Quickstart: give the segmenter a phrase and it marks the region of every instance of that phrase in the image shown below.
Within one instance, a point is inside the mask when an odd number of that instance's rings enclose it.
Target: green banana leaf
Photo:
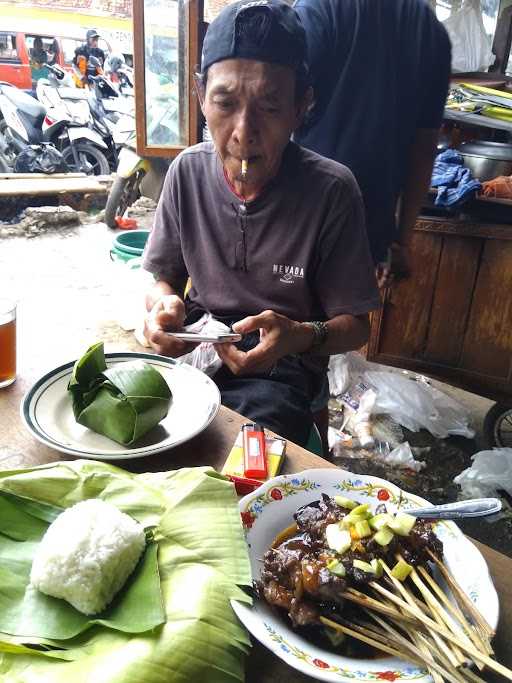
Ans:
[[[99,615],[93,618],[87,617],[65,601],[45,595],[30,585],[30,572],[34,555],[40,540],[20,542],[0,533],[0,632],[11,635],[37,638],[66,640],[89,628],[93,624],[99,624],[130,633],[141,633],[162,624],[165,620],[160,589],[157,558],[157,544],[149,543],[141,560],[123,588],[110,606]],[[0,519],[0,530],[3,524]]]
[[[86,498],[97,497],[112,503],[147,527],[151,526],[154,538],[158,545],[158,565],[166,619],[165,623],[145,633],[133,634],[111,629],[100,623],[67,640],[37,638],[23,641],[0,631],[0,679],[15,683],[94,683],[189,683],[197,681],[212,683],[231,683],[244,680],[244,660],[250,646],[248,636],[232,611],[230,599],[251,603],[241,587],[251,585],[250,567],[233,485],[209,468],[195,468],[151,474],[133,475],[107,463],[79,460],[53,464],[31,469],[0,473],[0,491],[9,495],[0,497],[11,503],[15,497],[32,507],[33,517],[48,516],[48,507],[68,506]],[[8,525],[10,535],[24,536],[21,527],[12,522]],[[23,646],[46,646],[31,654],[27,653]],[[9,543],[24,543],[5,536]],[[24,533],[33,537],[35,532]]]
[[[172,393],[162,375],[150,365],[139,360],[121,363],[108,369],[105,361],[103,341],[90,347],[74,366],[68,389],[72,396],[74,416],[77,422],[124,445],[132,444],[153,428],[167,415],[172,399]]]

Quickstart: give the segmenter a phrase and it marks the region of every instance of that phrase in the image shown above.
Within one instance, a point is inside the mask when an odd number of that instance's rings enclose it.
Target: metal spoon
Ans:
[[[490,515],[499,512],[502,508],[502,504],[500,500],[496,498],[478,498],[441,505],[429,506],[421,508],[416,508],[404,511],[414,516],[423,518],[436,519],[459,519],[467,517],[476,517]]]

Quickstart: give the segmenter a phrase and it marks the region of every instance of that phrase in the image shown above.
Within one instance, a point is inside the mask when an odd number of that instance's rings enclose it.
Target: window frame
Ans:
[[[18,36],[17,32],[0,30],[0,35],[6,36],[12,40],[14,37],[14,49],[16,52],[16,57],[7,57],[0,55],[0,63],[7,65],[14,65],[21,64],[22,62],[19,50],[18,41]]]
[[[188,58],[186,67],[188,76],[188,137],[186,145],[168,145],[164,146],[148,145],[146,137],[147,130],[146,111],[144,10],[144,0],[133,0],[133,19],[135,98],[136,136],[136,149],[139,156],[153,157],[174,158],[188,146],[195,144],[201,139],[201,130],[202,118],[198,100],[195,94],[193,77],[197,66],[200,61],[203,33],[204,5],[203,0],[187,0],[188,8]]]

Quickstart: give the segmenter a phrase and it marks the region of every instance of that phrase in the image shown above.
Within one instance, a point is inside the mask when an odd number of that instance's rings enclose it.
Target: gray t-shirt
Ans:
[[[298,321],[329,319],[340,314],[363,314],[379,307],[380,302],[364,226],[362,200],[354,177],[346,167],[292,143],[286,148],[279,173],[258,198],[246,204],[232,191],[225,177],[222,165],[212,143],[203,143],[187,149],[176,158],[168,172],[144,256],[144,268],[180,290],[189,275],[192,283],[187,306],[189,310],[200,308],[219,316],[242,317],[269,309]]]

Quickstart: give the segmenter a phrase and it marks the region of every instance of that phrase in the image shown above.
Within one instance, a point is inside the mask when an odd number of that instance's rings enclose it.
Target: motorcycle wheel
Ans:
[[[65,161],[68,166],[70,171],[77,172],[83,172],[89,175],[110,175],[110,169],[108,161],[103,153],[95,146],[86,142],[82,142],[74,145],[80,164],[80,169],[76,165],[73,150],[71,146],[67,146],[62,152]]]
[[[508,448],[512,447],[512,404],[497,403],[490,409],[485,417],[483,427],[483,434],[486,444],[490,447]]]
[[[140,196],[139,187],[145,172],[140,170],[133,175],[127,178],[118,177],[114,182],[110,191],[105,208],[105,223],[111,228],[117,228],[116,217],[122,217],[128,208]]]

